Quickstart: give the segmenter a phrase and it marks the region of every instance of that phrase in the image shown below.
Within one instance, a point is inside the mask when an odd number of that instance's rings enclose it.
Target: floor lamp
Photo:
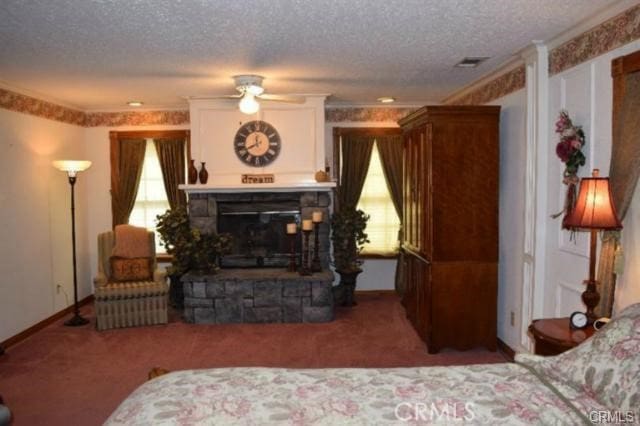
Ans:
[[[597,282],[595,276],[596,269],[595,264],[596,260],[597,232],[601,230],[618,230],[623,227],[617,216],[609,185],[609,178],[599,177],[599,169],[594,169],[591,178],[582,178],[576,204],[568,218],[567,225],[572,228],[586,229],[590,230],[589,278],[585,281],[586,289],[582,294],[582,299],[587,308],[586,314],[590,324],[596,319],[594,311],[601,297],[597,291]]]
[[[79,326],[87,324],[90,321],[81,316],[79,310],[77,285],[76,246],[75,223],[75,205],[74,188],[76,180],[76,174],[87,169],[91,166],[91,161],[86,161],[61,160],[59,161],[54,161],[52,165],[61,171],[67,172],[69,182],[71,189],[71,216],[72,238],[73,273],[74,295],[74,316],[63,324],[67,326]]]

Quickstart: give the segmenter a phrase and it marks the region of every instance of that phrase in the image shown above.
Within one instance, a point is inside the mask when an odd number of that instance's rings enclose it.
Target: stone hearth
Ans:
[[[187,322],[203,324],[224,323],[325,322],[334,320],[334,311],[332,291],[333,274],[329,269],[307,276],[272,268],[262,269],[224,269],[214,275],[206,275],[186,274],[182,279],[184,290],[184,317]]]

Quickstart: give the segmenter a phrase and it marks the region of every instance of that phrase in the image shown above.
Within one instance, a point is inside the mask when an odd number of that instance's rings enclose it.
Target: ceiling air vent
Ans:
[[[465,57],[464,59],[455,65],[455,67],[462,68],[474,68],[478,66],[480,64],[490,58],[488,57]]]

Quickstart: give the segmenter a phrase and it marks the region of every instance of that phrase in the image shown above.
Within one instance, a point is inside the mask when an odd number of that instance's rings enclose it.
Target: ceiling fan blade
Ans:
[[[257,96],[258,99],[269,101],[281,102],[292,103],[296,103],[300,104],[305,102],[307,100],[303,96],[287,95],[262,94]]]
[[[238,95],[231,95],[211,96],[188,96],[187,99],[192,100],[204,100],[225,99],[239,99],[244,95],[240,94],[236,94]]]

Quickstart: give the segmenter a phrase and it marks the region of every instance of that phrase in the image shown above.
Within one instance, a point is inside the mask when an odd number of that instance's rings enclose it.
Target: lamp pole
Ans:
[[[69,182],[71,189],[71,213],[72,247],[73,273],[74,297],[74,316],[63,324],[67,326],[79,326],[87,324],[90,321],[84,318],[80,314],[78,302],[77,279],[76,241],[75,224],[75,197],[74,188],[77,177],[77,173],[88,169],[91,165],[91,161],[64,160],[53,161],[53,166],[59,170],[67,173]]]
[[[75,200],[74,189],[77,177],[70,172],[68,178],[71,189],[71,217],[72,239],[73,274],[74,296],[74,316],[64,323],[67,326],[79,326],[87,324],[90,321],[80,315],[78,302],[77,279],[76,241],[75,222]]]

